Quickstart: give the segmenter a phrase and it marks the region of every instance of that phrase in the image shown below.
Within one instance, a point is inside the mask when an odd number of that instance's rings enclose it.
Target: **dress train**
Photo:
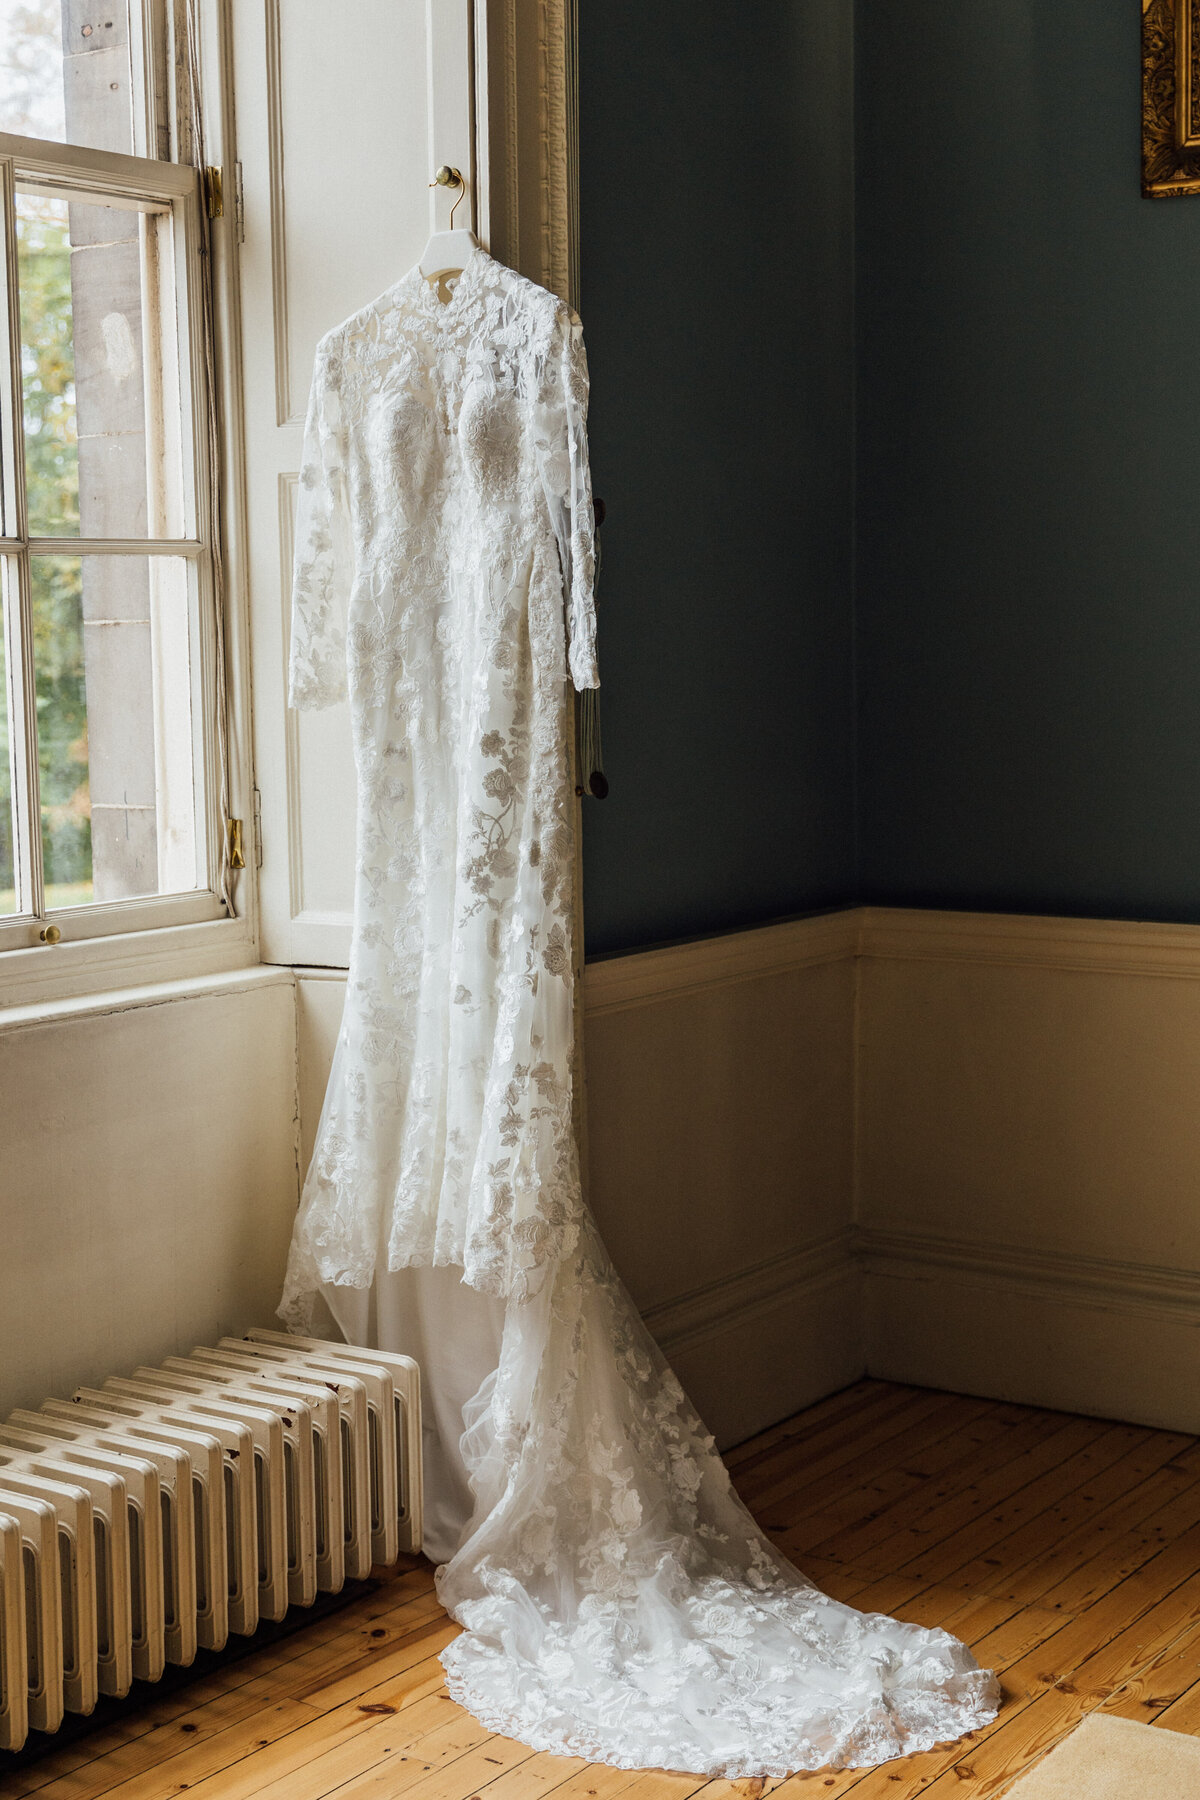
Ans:
[[[822,1594],[773,1548],[737,1497],[715,1447],[634,1308],[589,1217],[577,1247],[537,1295],[507,1304],[463,1285],[458,1269],[410,1269],[378,1275],[372,1293],[327,1286],[322,1291],[343,1332],[418,1356],[432,1403],[426,1506],[440,1599],[466,1630],[443,1654],[451,1694],[489,1728],[550,1752],[628,1768],[670,1768],[713,1777],[779,1776],[822,1766],[871,1766],[958,1737],[995,1717],[998,1685],[951,1635],[853,1609]]]

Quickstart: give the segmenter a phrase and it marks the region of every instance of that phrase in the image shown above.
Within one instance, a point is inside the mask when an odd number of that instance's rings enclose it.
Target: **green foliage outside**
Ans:
[[[27,496],[31,529],[39,535],[70,535],[79,531],[78,486],[69,236],[65,205],[21,198],[18,253],[20,288]],[[91,842],[81,564],[76,556],[34,558],[32,590],[43,852],[47,889],[70,883],[74,903],[90,897]],[[12,910],[4,892],[14,884],[9,806],[2,807],[7,816],[0,834],[0,909]],[[8,783],[8,742],[0,746],[4,783]],[[55,892],[47,897],[60,904],[67,898]]]

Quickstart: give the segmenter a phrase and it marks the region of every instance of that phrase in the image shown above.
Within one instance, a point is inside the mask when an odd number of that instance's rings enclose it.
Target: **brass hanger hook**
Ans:
[[[465,197],[465,183],[459,171],[448,165],[443,165],[437,170],[434,181],[428,184],[431,188],[435,186],[459,190],[451,209],[449,224],[449,229],[454,229],[454,216],[458,206]]]

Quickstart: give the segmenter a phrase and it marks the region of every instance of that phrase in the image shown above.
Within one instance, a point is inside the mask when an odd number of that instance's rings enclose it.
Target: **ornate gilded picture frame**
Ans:
[[[1168,197],[1200,193],[1200,0],[1142,0],[1142,192],[1149,197]]]

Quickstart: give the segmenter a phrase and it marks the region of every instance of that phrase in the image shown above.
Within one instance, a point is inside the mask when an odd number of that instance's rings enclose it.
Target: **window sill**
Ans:
[[[240,969],[182,979],[106,990],[87,995],[17,1006],[0,1007],[0,1040],[10,1031],[115,1013],[214,996],[229,996],[264,987],[294,987],[294,973],[289,966],[254,964]]]
[[[259,958],[254,937],[247,920],[225,918],[204,923],[188,924],[7,951],[0,955],[0,1011],[36,1009],[45,1004],[84,998],[91,995],[223,974],[258,966]]]

